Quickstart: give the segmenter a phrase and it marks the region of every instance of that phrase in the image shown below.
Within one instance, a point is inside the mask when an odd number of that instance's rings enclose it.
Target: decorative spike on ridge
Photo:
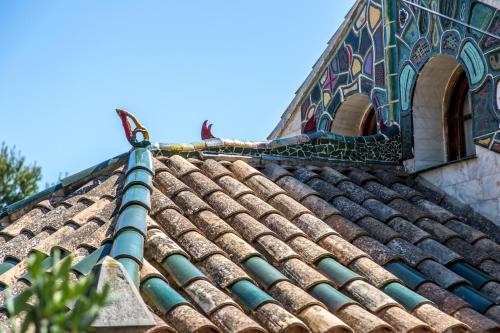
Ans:
[[[201,134],[201,138],[202,140],[213,139],[215,138],[212,133],[211,130],[213,124],[209,124],[208,123],[208,120],[205,120],[202,125]],[[208,125],[207,127],[207,123]]]
[[[151,144],[149,140],[149,133],[147,129],[143,127],[134,115],[124,110],[116,109],[116,111],[122,122],[122,125],[124,129],[126,137],[130,144],[135,147],[146,147]],[[140,141],[137,138],[137,133],[141,133],[144,139]],[[134,124],[135,128],[133,130],[129,121],[129,117]]]

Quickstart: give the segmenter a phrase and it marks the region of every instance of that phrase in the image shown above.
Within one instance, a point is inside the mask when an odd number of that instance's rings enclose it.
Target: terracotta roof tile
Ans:
[[[224,219],[228,219],[238,214],[242,213],[246,213],[249,211],[236,201],[226,194],[219,191],[220,192],[215,192],[211,194],[206,198],[206,202],[215,210],[220,217]]]
[[[500,246],[488,239],[486,235],[480,231],[479,231],[464,223],[455,219],[452,219],[445,223],[445,226],[460,235],[463,239],[472,244],[484,238],[483,244],[487,247],[489,247],[485,244],[489,242],[493,244],[491,251],[495,249],[500,250]]]
[[[254,192],[253,191],[245,185],[237,180],[230,176],[223,176],[217,180],[217,182],[233,199],[237,199],[246,194],[250,194]]]
[[[460,235],[446,226],[434,220],[428,218],[424,218],[415,223],[418,227],[432,235],[435,239],[443,243],[452,238],[461,237]]]
[[[377,198],[373,194],[352,182],[350,181],[343,181],[339,183],[338,182],[337,187],[342,191],[343,191],[346,196],[353,201],[361,205],[367,200]]]
[[[343,287],[352,298],[356,300],[365,306],[371,313],[376,313],[385,308],[392,306],[400,306],[396,301],[365,281],[361,280],[356,280],[349,283]]]
[[[437,284],[446,289],[459,284],[468,282],[464,278],[458,275],[441,264],[433,260],[425,260],[418,265],[418,269],[432,280]]]
[[[255,241],[257,246],[266,257],[271,259],[272,262],[280,263],[286,260],[293,258],[301,258],[296,252],[285,243],[280,240],[273,235],[263,235]]]
[[[369,180],[363,185],[363,189],[364,188],[375,195],[382,201],[387,204],[396,199],[401,199],[402,197],[400,194],[376,181]]]
[[[226,233],[221,236],[215,240],[215,243],[228,254],[233,261],[240,263],[251,257],[258,256],[262,256],[261,254],[246,242],[234,233]]]
[[[206,238],[196,231],[192,231],[187,233],[182,234],[177,240],[180,245],[190,253],[193,260],[197,262],[202,261],[206,258],[215,254],[225,255],[225,253],[217,246],[211,242]]]
[[[475,328],[496,329],[494,319],[500,316],[499,305],[476,304],[474,297],[490,297],[498,301],[500,266],[497,253],[499,245],[486,236],[490,226],[477,230],[481,220],[469,208],[462,206],[433,188],[414,181],[402,173],[372,168],[374,176],[357,168],[312,167],[304,161],[295,164],[295,170],[262,160],[258,162],[263,173],[243,161],[199,160],[174,156],[152,160],[155,174],[154,182],[136,183],[152,191],[150,196],[151,218],[146,217],[145,259],[134,258],[136,264],[142,263],[142,279],[155,278],[172,283],[172,289],[187,299],[156,319],[157,327],[172,331],[281,332],[289,330],[321,332],[346,331],[367,332],[375,330],[425,332],[467,328],[459,320]],[[112,242],[119,213],[116,203],[122,195],[123,172],[119,171],[112,176],[95,179],[66,197],[55,197],[27,213],[2,231],[4,236],[0,242],[0,259],[17,256],[0,277],[0,282],[17,290],[24,288],[21,278],[26,268],[26,255],[35,249],[50,255],[53,248],[63,248],[81,260],[104,242]],[[127,222],[118,225],[141,235],[140,226]],[[167,274],[164,278],[153,266],[162,266]],[[148,300],[148,304],[157,312],[156,305]],[[475,311],[482,307],[485,314]]]
[[[334,207],[323,199],[319,197],[315,196],[310,196],[301,201],[304,206],[313,212],[317,216],[321,219],[325,220],[334,215],[340,215],[340,212]]]
[[[429,233],[418,227],[407,220],[400,217],[396,217],[387,222],[387,224],[396,231],[402,236],[412,243],[415,244],[427,238],[429,238],[432,236]]]
[[[301,201],[310,196],[314,195],[318,195],[318,192],[307,186],[303,183],[296,179],[290,176],[285,176],[287,177],[279,178],[281,179],[275,183],[282,187],[285,191],[289,192],[292,197],[297,201]]]
[[[183,216],[176,210],[170,209],[166,209],[154,217],[159,225],[167,231],[172,237],[176,238],[185,233],[198,230],[188,219]],[[205,212],[210,213],[209,211],[203,211],[196,216],[199,216]]]
[[[174,202],[188,215],[194,215],[199,212],[205,210],[213,210],[209,205],[195,194],[189,191],[183,191],[179,193],[174,197]]]
[[[263,172],[271,181],[276,182],[282,178],[286,176],[293,176],[291,175],[293,174],[284,168],[274,163],[268,163],[270,164],[266,164],[263,170]]]
[[[471,245],[463,240],[458,238],[452,238],[447,241],[446,244],[447,247],[459,254],[468,262],[474,266],[478,265],[483,261],[492,257],[487,253],[475,248]]]
[[[297,202],[287,195],[283,194],[279,194],[275,197],[268,201],[285,216],[288,220],[293,220],[301,215],[310,213],[310,211],[305,207]]]
[[[280,269],[285,275],[299,285],[302,289],[307,290],[320,283],[325,283],[329,284],[330,280],[318,272],[312,269],[311,267],[300,260],[295,258],[287,260],[282,263]]]
[[[362,206],[369,211],[378,219],[385,222],[389,221],[397,217],[403,217],[403,215],[398,211],[378,200],[374,199],[369,199],[363,202]]]
[[[326,237],[330,235],[338,235],[338,233],[334,230],[327,224],[318,218],[311,214],[303,214],[294,220],[294,224],[307,234],[314,242],[318,242]]]
[[[323,167],[320,172],[321,177],[329,183],[333,185],[337,185],[340,182],[344,180],[349,180],[349,178],[336,170],[332,168],[328,167]]]
[[[373,215],[367,210],[361,206],[356,203],[345,197],[341,196],[342,197],[337,197],[333,199],[332,204],[341,212],[343,216],[354,222],[356,222],[361,219],[367,217],[373,217]]]
[[[345,218],[337,215],[333,215],[328,218],[325,222],[332,228],[340,234],[347,241],[351,242],[360,237],[369,234],[365,230],[356,224]]]
[[[225,306],[215,311],[210,315],[210,319],[220,327],[223,331],[234,332],[243,332],[248,333],[265,332],[265,329],[252,319],[250,318],[235,306]]]
[[[434,259],[434,257],[427,254],[418,247],[407,241],[400,238],[397,238],[392,240],[386,244],[389,248],[405,258],[406,262],[408,262],[412,267],[416,267],[421,261],[428,259]]]
[[[165,159],[165,165],[171,170],[174,175],[180,178],[182,178],[190,174],[191,173],[199,171],[199,168],[192,164],[182,157],[178,155],[174,155],[169,158]]]
[[[349,178],[354,182],[359,185],[362,186],[367,182],[371,180],[376,182],[377,178],[376,177],[368,173],[367,172],[357,168],[351,168],[348,173]]]
[[[192,172],[182,178],[184,183],[197,193],[201,198],[205,198],[210,195],[214,193],[223,190],[217,184],[212,181],[206,176],[199,172]]]
[[[332,235],[325,238],[320,241],[320,245],[326,249],[334,255],[336,259],[344,265],[349,265],[353,261],[359,258],[364,257],[369,257],[367,253],[340,237],[338,236]]]
[[[353,241],[353,244],[370,255],[378,264],[383,266],[389,262],[393,261],[402,260],[403,257],[374,239],[370,237],[366,236],[362,236]]]
[[[252,216],[260,221],[264,217],[270,214],[279,214],[278,210],[273,207],[261,199],[252,194],[247,194],[249,195],[244,195],[238,198],[238,200],[242,205],[246,207]]]
[[[232,176],[232,173],[226,168],[215,160],[208,159],[203,162],[203,164],[201,167],[202,171],[209,177],[214,180],[218,180],[220,178],[224,176]]]
[[[402,238],[399,234],[391,228],[378,220],[371,217],[364,217],[357,221],[357,225],[361,227],[368,232],[370,236],[384,244],[386,244],[392,240],[396,238]]]
[[[306,262],[313,265],[319,260],[325,257],[331,256],[331,254],[323,248],[307,238],[302,236],[298,236],[289,241],[288,244],[303,257]]]
[[[261,175],[261,172],[253,168],[246,163],[242,161],[234,161],[229,167],[229,169],[233,172],[236,177],[242,181],[246,181],[249,178],[255,175]]]
[[[396,306],[392,306],[382,309],[378,314],[381,318],[391,323],[391,325],[396,331],[401,332],[433,332],[429,325],[420,320]]]
[[[277,214],[272,214],[260,219],[261,223],[276,233],[280,238],[286,242],[296,237],[301,236],[307,236],[302,230],[282,216]]]
[[[434,216],[436,220],[442,223],[444,223],[450,220],[458,218],[456,216],[447,210],[425,199],[420,198],[412,201],[415,205],[426,211],[430,213]]]
[[[490,239],[486,238],[479,238],[481,239],[475,241],[473,245],[474,247],[480,251],[490,254],[492,258],[493,258],[498,262],[500,262],[500,245],[496,243]],[[472,234],[476,234],[477,233],[471,232]]]
[[[413,314],[431,326],[435,330],[441,332],[449,331],[464,332],[470,330],[470,328],[458,320],[453,317],[448,316],[441,312],[433,306],[429,304],[423,304],[414,310],[412,313]]]
[[[281,281],[273,285],[269,290],[270,294],[277,299],[281,299],[283,306],[291,312],[295,314],[299,313],[306,308],[311,306],[318,305],[324,307],[324,305],[320,302],[308,294],[304,292],[304,290],[300,288],[288,281]]]
[[[274,235],[274,233],[268,228],[257,221],[252,217],[245,213],[241,213],[243,214],[238,214],[232,218],[229,224],[235,228],[242,236],[246,240],[251,243],[260,237],[264,235]]]
[[[419,221],[420,219],[427,218],[432,219],[433,215],[429,213],[424,211],[421,209],[402,199],[393,199],[388,205],[394,209],[401,212],[407,219],[413,222]]]
[[[376,263],[371,259],[367,257],[362,257],[357,259],[350,263],[349,268],[363,276],[367,278],[367,280],[377,288],[381,288],[392,282],[401,282],[398,278],[388,271],[381,266]]]

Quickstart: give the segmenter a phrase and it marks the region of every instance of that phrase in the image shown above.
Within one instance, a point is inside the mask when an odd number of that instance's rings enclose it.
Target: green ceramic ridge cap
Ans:
[[[490,307],[495,305],[495,302],[486,297],[479,292],[468,285],[462,284],[451,288],[451,292],[463,299],[473,307],[477,311],[481,313],[485,313]]]
[[[331,257],[327,257],[320,259],[316,265],[318,269],[333,281],[339,287],[337,288],[341,288],[346,284],[352,281],[357,280],[366,280],[366,279],[348,268],[339,263]]]
[[[403,281],[406,285],[412,289],[415,289],[422,284],[426,282],[430,281],[426,276],[407,265],[407,264],[400,261],[392,261],[384,265],[384,269],[385,268],[396,276]]]
[[[90,254],[84,258],[79,262],[77,264],[73,265],[72,270],[80,274],[85,276],[89,274],[93,269],[96,264],[103,258],[109,254],[111,250],[112,244],[111,242],[106,242],[99,248],[95,250]]]
[[[240,280],[228,286],[229,291],[242,303],[250,309],[253,310],[257,309],[260,306],[267,303],[274,303],[279,304],[275,299],[258,287],[253,283],[248,280]]]
[[[152,176],[150,172],[144,169],[135,169],[128,173],[128,174],[125,180],[122,192],[125,192],[128,188],[129,187],[133,185],[142,185],[146,187],[152,192],[153,188]]]
[[[408,288],[397,282],[391,282],[382,288],[383,291],[399,303],[404,306],[407,311],[412,311],[419,306],[423,304],[434,304],[429,300]]]
[[[474,288],[479,289],[484,285],[489,282],[493,281],[498,282],[498,279],[493,278],[470,265],[462,261],[455,261],[446,266],[457,274],[463,277],[471,283]]]
[[[154,176],[153,156],[148,148],[135,148],[130,151],[127,165],[127,169],[126,176],[131,172],[136,169],[143,169],[149,171]]]
[[[136,260],[127,257],[123,257],[116,260],[124,267],[124,268],[136,287],[139,288],[140,282],[140,267]]]
[[[174,289],[164,280],[154,276],[144,280],[141,284],[140,288],[141,292],[145,294],[147,298],[151,300],[162,314],[166,314],[176,307],[180,305],[191,305],[187,300]]]
[[[118,217],[114,232],[114,237],[116,237],[119,233],[130,229],[135,230],[142,234],[145,238],[147,231],[147,221],[148,213],[147,209],[140,205],[135,204],[131,204],[121,211]]]
[[[248,258],[243,262],[243,265],[253,278],[257,281],[267,289],[271,288],[275,284],[281,281],[289,281],[289,279],[278,270],[266,261],[259,256],[255,255]]]
[[[116,259],[123,258],[129,258],[135,260],[141,266],[143,261],[144,243],[144,238],[142,234],[135,230],[131,229],[128,229],[121,232],[114,238],[113,245],[111,251],[111,256]]]
[[[120,208],[120,213],[128,206],[134,204],[140,205],[147,209],[149,212],[151,208],[151,193],[148,188],[142,185],[133,185],[128,187],[126,191],[122,195],[122,200]]]
[[[165,257],[161,263],[162,266],[178,285],[182,287],[195,280],[200,279],[207,279],[204,273],[199,270],[195,265],[191,263],[187,257],[178,253],[174,253],[166,257]]]
[[[329,284],[324,282],[314,285],[309,291],[313,296],[326,305],[330,311],[335,312],[343,308],[348,305],[359,305],[359,303],[353,300],[347,296],[343,294]]]

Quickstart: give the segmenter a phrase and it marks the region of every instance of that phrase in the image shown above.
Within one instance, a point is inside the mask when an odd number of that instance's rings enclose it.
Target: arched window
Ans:
[[[449,107],[447,111],[446,118],[447,137],[448,145],[447,150],[448,161],[458,160],[471,155],[475,154],[472,130],[472,114],[470,100],[469,84],[465,72],[459,67],[457,71],[456,77],[451,84],[454,85],[450,88],[450,96]]]
[[[331,131],[335,133],[350,136],[355,136],[372,135],[376,134],[377,129],[376,122],[376,114],[369,98],[363,94],[355,94],[348,97],[342,104],[336,112],[332,122]]]
[[[364,136],[375,135],[377,132],[377,128],[376,115],[375,111],[373,107],[371,107],[367,113],[366,111],[366,115],[361,125],[361,135]]]
[[[420,72],[415,88],[413,99],[413,117],[415,170],[420,170],[447,162],[464,158],[475,153],[472,137],[472,114],[469,102],[469,84],[463,68],[455,58],[447,55],[437,55],[429,60]]]

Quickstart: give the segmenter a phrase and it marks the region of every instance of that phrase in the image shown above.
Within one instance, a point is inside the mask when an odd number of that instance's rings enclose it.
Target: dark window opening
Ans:
[[[469,84],[465,72],[462,72],[458,78],[451,94],[450,103],[446,118],[448,150],[448,161],[458,160],[475,154],[472,130],[472,113],[469,96]]]
[[[375,135],[377,132],[376,114],[373,108],[371,108],[368,112],[368,113],[362,125],[362,129],[361,134],[363,136]]]

